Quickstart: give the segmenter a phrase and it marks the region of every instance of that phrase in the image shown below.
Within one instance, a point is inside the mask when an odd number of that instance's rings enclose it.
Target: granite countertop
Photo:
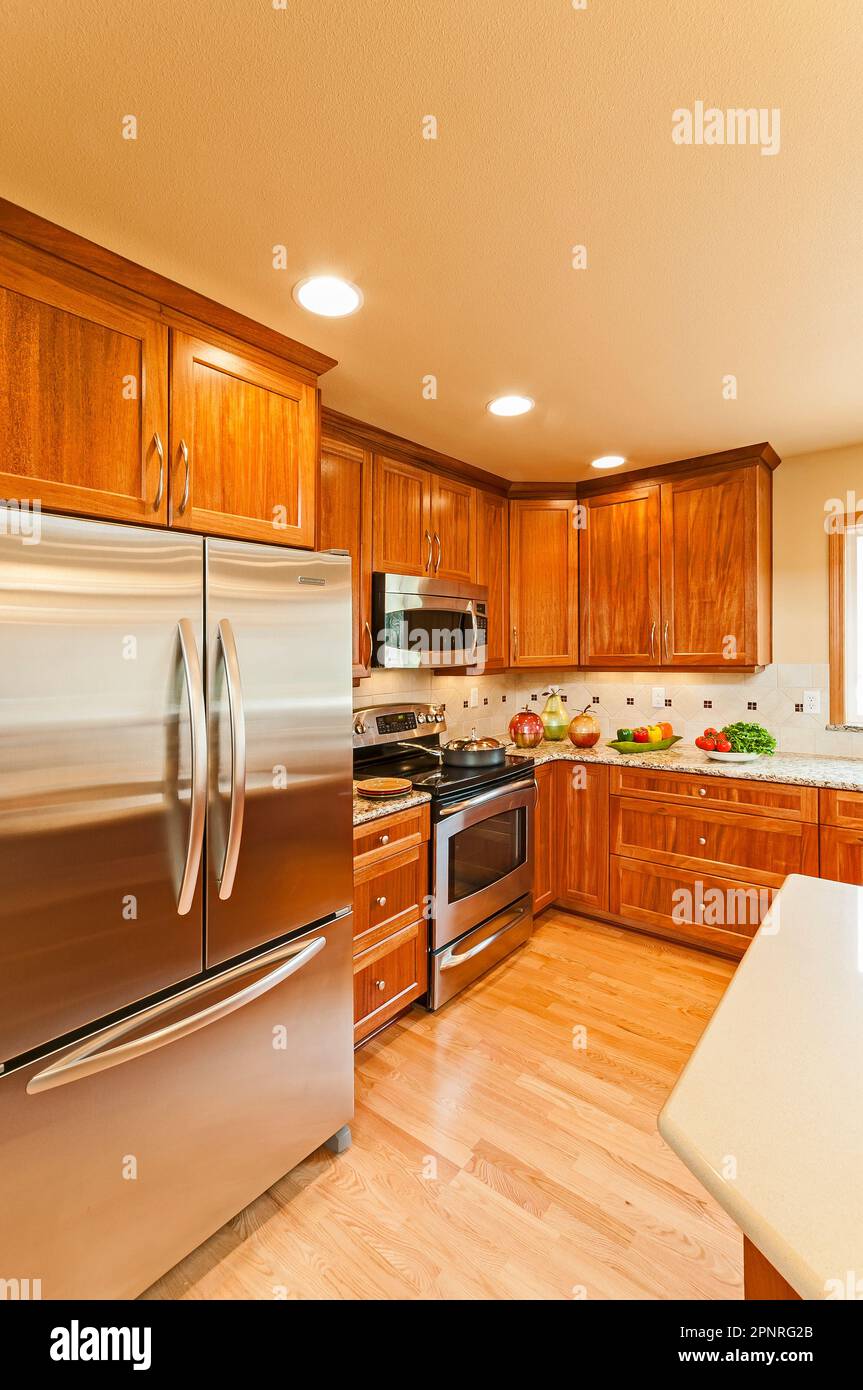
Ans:
[[[403,796],[389,798],[382,800],[371,800],[358,795],[356,791],[356,783],[354,783],[353,806],[353,825],[357,826],[386,815],[395,813],[432,800],[428,792],[412,791]]]
[[[846,790],[863,791],[863,759],[804,754],[780,753],[749,763],[716,762],[692,744],[680,743],[668,750],[654,753],[621,754],[601,743],[592,749],[576,749],[565,739],[561,742],[543,742],[534,750],[521,749],[509,744],[508,752],[530,759],[537,764],[558,760],[588,762],[684,773],[695,773],[704,777],[729,777]]]
[[[858,1298],[863,1267],[863,1078],[863,888],[796,875],[787,878],[659,1117],[659,1132],[691,1171],[792,1287],[805,1299]]]

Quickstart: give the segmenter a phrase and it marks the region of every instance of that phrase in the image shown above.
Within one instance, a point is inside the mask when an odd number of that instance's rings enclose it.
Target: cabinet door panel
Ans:
[[[756,664],[758,595],[757,476],[755,468],[720,471],[662,484],[662,663],[692,666],[739,666]]]
[[[476,493],[474,487],[440,476],[433,476],[431,482],[431,516],[433,539],[435,544],[433,571],[436,577],[473,583],[476,573]]]
[[[660,662],[660,495],[658,486],[650,485],[586,499],[586,527],[580,532],[579,547],[581,624],[580,645],[582,665],[642,668]]]
[[[508,666],[509,639],[508,504],[506,498],[479,490],[477,494],[477,544],[476,567],[477,582],[488,588],[488,616],[486,669],[498,669]]]
[[[427,986],[427,924],[422,920],[405,928],[357,955],[354,960],[354,1038],[356,1043],[375,1031],[425,993]]]
[[[370,453],[349,443],[332,438],[324,438],[321,445],[320,490],[318,509],[318,545],[320,549],[342,549],[350,552],[352,564],[352,660],[354,677],[364,677],[370,673],[373,642],[371,628],[371,594],[372,462]]]
[[[578,658],[578,567],[574,504],[568,501],[520,500],[512,503],[510,509],[510,604],[512,665],[530,667],[576,665]]]
[[[315,486],[317,438],[317,388],[274,364],[267,365],[239,349],[233,352],[174,330],[172,337],[172,426],[171,430],[172,492],[171,523],[177,527],[289,545],[313,547],[315,540]],[[189,458],[189,488],[186,502],[185,450]]]
[[[539,913],[554,900],[557,890],[557,813],[558,809],[557,786],[554,763],[547,763],[536,767],[535,772],[538,790],[538,797],[534,818],[534,914]]]
[[[156,435],[167,450],[167,329],[113,287],[70,267],[57,268],[49,257],[0,241],[0,496],[69,512],[163,524],[167,519],[167,458],[161,470]]]
[[[558,796],[563,808],[561,819],[562,840],[559,850],[559,882],[558,899],[567,907],[599,911],[608,910],[608,892],[609,842],[608,767],[571,762],[555,763],[558,779]]]
[[[374,467],[374,569],[378,571],[422,576],[430,572],[433,553],[431,526],[431,498],[430,475],[421,469],[381,456],[376,456]]]
[[[776,889],[689,871],[685,869],[611,855],[609,911],[634,926],[736,956],[742,955],[770,906]]]
[[[863,831],[832,826],[822,825],[820,832],[820,877],[863,886]]]

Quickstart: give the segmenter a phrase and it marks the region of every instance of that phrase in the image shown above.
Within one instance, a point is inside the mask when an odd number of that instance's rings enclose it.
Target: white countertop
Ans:
[[[806,1299],[836,1297],[834,1279],[849,1297],[856,1279],[863,1297],[863,888],[795,875],[788,878],[658,1119],[665,1140],[786,1280]]]

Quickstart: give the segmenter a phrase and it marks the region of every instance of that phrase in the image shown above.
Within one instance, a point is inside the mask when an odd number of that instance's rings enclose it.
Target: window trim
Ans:
[[[847,690],[846,643],[847,574],[846,567],[847,537],[850,530],[859,534],[861,523],[859,515],[848,512],[841,517],[841,523],[828,533],[829,627],[829,690],[831,726],[851,727],[848,723],[846,701]]]

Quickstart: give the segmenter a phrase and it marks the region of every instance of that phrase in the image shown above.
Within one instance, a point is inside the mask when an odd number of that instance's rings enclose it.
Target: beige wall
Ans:
[[[774,661],[781,663],[822,663],[828,660],[827,534],[825,530],[825,503],[832,498],[844,499],[848,491],[863,497],[863,442],[850,447],[785,458],[774,475]]]

